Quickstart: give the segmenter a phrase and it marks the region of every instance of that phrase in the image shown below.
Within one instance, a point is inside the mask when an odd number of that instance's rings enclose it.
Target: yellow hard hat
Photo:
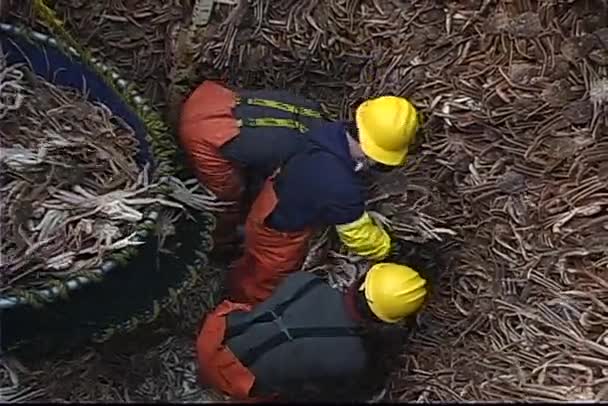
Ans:
[[[364,290],[366,299],[371,310],[380,320],[389,323],[395,323],[419,310],[423,303],[427,294],[426,280],[410,267],[393,263],[381,263],[373,266],[367,273],[359,290]]]
[[[406,99],[394,96],[384,96],[363,102],[356,110],[356,124],[358,129],[361,148],[368,157],[384,165],[393,166],[401,165],[405,162],[409,146],[414,140],[418,125],[417,113],[415,107]]]

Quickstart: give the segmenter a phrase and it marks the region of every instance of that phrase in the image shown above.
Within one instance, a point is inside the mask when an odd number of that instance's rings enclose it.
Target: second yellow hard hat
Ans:
[[[364,281],[359,289],[364,291],[368,305],[374,314],[381,320],[388,323],[395,323],[417,312],[422,306],[427,295],[426,282],[416,271],[409,267],[393,263],[379,263],[370,268],[365,277]]]
[[[415,107],[406,99],[394,96],[384,96],[363,102],[356,110],[356,121],[361,148],[366,155],[373,160],[385,165],[392,166],[402,165],[406,159],[410,145],[414,140],[418,125],[417,113]]]

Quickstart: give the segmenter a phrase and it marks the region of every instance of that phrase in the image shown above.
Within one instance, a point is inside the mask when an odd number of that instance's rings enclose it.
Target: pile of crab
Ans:
[[[140,243],[135,240],[136,226],[153,205],[164,204],[179,208],[179,204],[158,198],[157,185],[150,181],[148,166],[140,167],[135,160],[140,146],[132,128],[102,104],[90,102],[82,92],[60,87],[36,75],[25,66],[7,64],[6,55],[0,51],[0,197],[2,204],[0,215],[2,230],[0,237],[0,294],[16,289],[46,288],[50,281],[66,280],[81,272],[97,268],[109,254]]]
[[[605,1],[423,1],[339,0],[310,2],[258,0],[223,8],[222,21],[200,42],[200,77],[221,78],[243,87],[289,88],[324,103],[327,110],[338,118],[351,119],[357,104],[369,97],[395,93],[413,101],[426,119],[405,169],[373,178],[367,205],[374,215],[408,251],[402,260],[424,267],[417,256],[441,258],[434,294],[386,389],[386,398],[412,401],[513,400],[600,400],[608,397],[608,305],[608,215],[608,182],[605,159],[608,151],[608,9]],[[342,249],[333,230],[324,230],[312,244],[304,269],[324,274],[338,289],[349,285],[370,266]]]
[[[608,398],[608,305],[608,226],[608,182],[605,159],[608,153],[608,10],[605,0],[466,0],[456,1],[342,0],[314,1],[282,0],[240,1],[216,3],[209,26],[194,26],[186,56],[190,89],[206,78],[219,79],[241,87],[287,88],[322,102],[326,111],[338,118],[351,119],[357,104],[370,97],[393,93],[411,99],[425,119],[416,144],[404,169],[370,179],[369,210],[406,248],[403,261],[424,267],[418,256],[440,258],[440,274],[427,307],[386,388],[385,398],[411,401],[600,400]],[[303,269],[324,274],[333,285],[341,289],[352,283],[370,265],[342,249],[333,230],[319,230]],[[172,30],[168,45],[181,43]],[[69,0],[57,2],[69,8]]]

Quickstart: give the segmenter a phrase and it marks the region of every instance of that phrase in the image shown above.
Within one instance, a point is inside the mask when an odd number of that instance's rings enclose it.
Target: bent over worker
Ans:
[[[306,384],[311,384],[325,399],[336,388],[342,388],[341,394],[351,394],[367,384],[374,375],[383,383],[383,369],[379,352],[388,349],[373,336],[383,326],[399,322],[415,314],[422,306],[427,296],[427,282],[415,271],[407,266],[391,263],[381,263],[373,266],[345,294],[333,289],[319,277],[307,272],[295,272],[286,277],[268,299],[255,306],[225,300],[204,319],[197,341],[197,351],[201,381],[238,400],[262,400],[275,399],[289,395],[296,396]],[[364,390],[363,396],[370,396],[369,392]],[[404,334],[400,328],[399,337]]]
[[[229,274],[229,293],[231,298],[240,302],[255,304],[267,298],[285,275],[299,269],[307,251],[309,240],[315,228],[325,226],[335,226],[342,242],[354,253],[372,260],[384,260],[391,250],[391,238],[381,226],[375,223],[365,209],[365,188],[357,172],[375,166],[393,168],[404,164],[418,126],[416,109],[406,99],[392,96],[385,96],[365,102],[357,108],[355,123],[339,122],[325,124],[310,131],[304,139],[304,147],[281,166],[279,172],[267,180],[252,207],[245,224],[245,244],[244,253]]]
[[[235,203],[224,212],[219,213],[215,236],[217,245],[233,242],[236,237],[236,228],[244,218],[249,200],[253,199],[267,177],[271,175],[281,162],[286,161],[299,147],[299,136],[304,132],[324,122],[317,103],[285,91],[269,90],[242,90],[237,93],[213,81],[204,81],[189,97],[182,107],[179,128],[180,140],[193,166],[198,179],[223,201]]]

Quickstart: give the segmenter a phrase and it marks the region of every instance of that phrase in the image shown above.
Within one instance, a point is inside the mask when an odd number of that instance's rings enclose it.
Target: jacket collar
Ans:
[[[363,316],[358,312],[355,302],[355,295],[357,291],[357,283],[355,283],[348,288],[344,295],[345,304],[349,314],[355,321],[359,322],[363,322],[364,320]]]
[[[342,121],[338,121],[325,124],[316,128],[309,133],[307,137],[314,145],[323,149],[337,156],[354,170],[356,164],[351,155],[347,135],[347,122]]]

